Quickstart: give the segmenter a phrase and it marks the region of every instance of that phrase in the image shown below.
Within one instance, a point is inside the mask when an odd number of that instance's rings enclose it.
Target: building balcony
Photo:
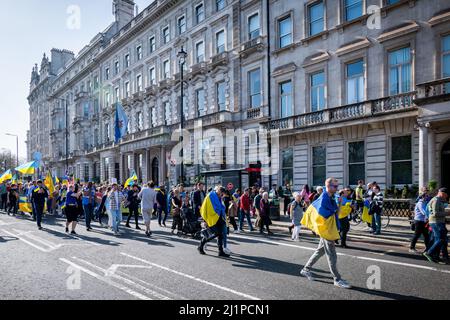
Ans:
[[[89,119],[87,118],[78,116],[74,118],[73,123],[74,126],[78,124],[80,124],[85,121]]]
[[[260,106],[262,107],[250,108],[245,111],[245,113],[244,118],[248,120],[260,119],[268,116],[267,111],[268,111],[268,107],[266,106]]]
[[[80,100],[89,98],[89,93],[87,92],[80,92],[76,94],[74,100],[76,102]]]
[[[121,102],[122,106],[127,106],[131,104],[132,102],[132,98],[133,97],[129,96],[128,97],[121,99]]]
[[[417,97],[414,101],[414,103],[420,106],[428,104],[431,104],[448,101],[450,100],[450,77],[446,77],[448,78],[444,78],[428,82],[417,85],[417,90],[418,92]]]
[[[159,83],[159,89],[162,90],[166,89],[170,87],[171,83],[170,79],[167,78],[162,80]]]
[[[63,112],[63,109],[58,107],[59,108],[53,108],[51,112],[51,116],[53,117],[57,115],[58,114]]]
[[[227,65],[229,62],[229,53],[227,52],[223,52],[219,54],[218,54],[211,58],[210,64],[210,68],[213,69],[214,69],[219,66],[223,65]]]
[[[255,52],[260,52],[264,49],[263,36],[259,36],[246,42],[241,45],[240,55],[244,57],[246,57],[251,54]]]
[[[133,102],[139,102],[143,101],[144,97],[144,93],[141,91],[134,93],[132,99],[133,97]]]
[[[131,133],[123,137],[121,141],[122,144],[131,142],[142,139],[149,138],[166,134],[169,134],[169,128],[166,126],[159,126],[157,127],[151,128]]]
[[[157,92],[157,86],[155,85],[151,85],[147,87],[145,91],[145,96],[147,97],[151,96],[155,96]]]
[[[409,92],[411,93],[402,94],[374,100],[370,100],[354,104],[341,106],[341,107],[327,109],[315,112],[279,119],[272,120],[262,124],[265,129],[270,130],[279,130],[285,132],[292,130],[299,130],[348,121],[366,120],[373,117],[375,119],[376,116],[389,115],[395,113],[411,111],[415,111],[417,106],[413,103],[416,92]]]
[[[188,76],[192,78],[193,77],[200,74],[206,74],[208,70],[207,63],[205,62],[201,62],[196,64],[191,67],[191,71]]]

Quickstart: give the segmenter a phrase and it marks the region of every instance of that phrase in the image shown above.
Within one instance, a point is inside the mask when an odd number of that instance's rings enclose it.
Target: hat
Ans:
[[[38,180],[37,183],[43,183],[43,181],[42,180]]]
[[[439,189],[439,192],[446,193],[448,195],[449,195],[448,190],[446,187],[443,187]]]

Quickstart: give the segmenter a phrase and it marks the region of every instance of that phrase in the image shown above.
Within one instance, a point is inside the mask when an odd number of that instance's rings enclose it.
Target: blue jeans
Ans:
[[[381,214],[375,213],[372,217],[372,226],[373,232],[377,234],[381,233]]]
[[[438,257],[441,250],[443,254],[443,258],[446,259],[448,258],[448,252],[447,248],[448,244],[447,232],[448,232],[444,223],[432,223],[430,225],[432,229],[434,242],[430,248],[427,253],[432,256],[437,257]]]
[[[158,223],[160,226],[162,222],[165,224],[167,217],[167,212],[164,208],[160,207],[157,208],[158,219]],[[163,212],[164,214],[164,218],[162,218]]]
[[[114,232],[118,232],[119,231],[119,227],[121,220],[120,222],[121,214],[121,210],[119,209],[117,210],[111,210],[112,222],[112,227]]]
[[[92,204],[87,204],[89,205],[83,205],[83,207],[85,218],[86,228],[91,228],[91,225],[90,225],[92,217],[93,217],[93,212],[94,208]]]
[[[248,224],[250,231],[254,231],[251,220],[250,213],[249,211],[245,211],[241,209],[240,211],[239,220],[239,230],[243,230],[244,219],[246,216]]]

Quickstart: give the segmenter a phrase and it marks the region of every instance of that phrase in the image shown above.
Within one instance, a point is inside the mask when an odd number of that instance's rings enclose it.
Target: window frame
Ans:
[[[143,59],[143,46],[141,44],[136,47],[136,61],[139,61]]]
[[[258,11],[256,12],[254,12],[247,16],[247,37],[249,41],[252,40],[256,39],[261,36],[261,21],[260,12]],[[258,29],[253,30],[253,32],[250,28],[251,26],[250,22],[253,17],[257,16],[258,25]],[[252,33],[256,32],[257,31],[258,31],[258,35],[256,36],[252,36]]]
[[[186,15],[184,14],[177,18],[177,30],[179,36],[187,31],[187,24]],[[180,25],[180,21],[183,20],[184,22],[184,24],[182,25]],[[184,27],[184,31],[180,29],[183,27]]]
[[[162,28],[162,34],[161,32],[163,45],[164,44],[168,44],[171,40],[170,30],[170,26],[168,25],[167,25]],[[167,34],[165,33],[167,30]]]
[[[196,64],[207,61],[206,60],[206,49],[205,42],[204,40],[200,40],[195,43],[195,58]],[[201,60],[198,58],[202,56],[199,56],[199,47],[200,43],[202,45],[203,51],[202,59]]]
[[[367,63],[365,57],[360,56],[344,62],[344,70],[345,96],[344,105],[349,105],[353,104],[360,103],[366,100],[366,94],[367,76],[366,71],[367,73]],[[362,75],[363,82],[362,87],[362,89],[363,95],[359,101],[350,102],[349,99],[348,81],[361,77],[357,75],[361,75]],[[348,69],[349,65],[355,64],[359,62],[362,61],[363,69],[361,74],[350,76],[348,74]],[[356,92],[359,94],[359,91]],[[359,87],[359,83],[358,81],[358,85]]]
[[[149,54],[150,54],[156,51],[156,37],[157,36],[153,35],[149,37]]]
[[[152,66],[148,69],[149,71],[148,76],[149,74],[148,82],[149,86],[155,85],[157,84],[156,73],[156,66]],[[151,75],[153,74],[153,80],[151,76]]]
[[[220,29],[222,30],[218,30],[215,34],[216,52],[216,54],[220,54],[227,51],[227,37],[226,30],[224,29]],[[219,41],[218,35],[220,34],[223,33],[223,35],[224,41],[222,46],[219,46],[218,39]],[[223,51],[220,51],[219,48],[222,47],[223,45]]]
[[[194,7],[194,13],[196,24],[197,25],[203,22],[206,18],[204,2],[199,2],[201,3],[197,3]],[[201,14],[202,12],[203,17],[200,21],[199,18],[199,13],[198,8],[202,7],[200,8],[202,8]]]
[[[218,12],[226,8],[227,4],[228,4],[226,0],[215,0],[215,8],[216,12]],[[219,8],[219,5],[220,3],[224,5],[223,6],[222,8]]]
[[[167,59],[163,61],[163,65],[162,72],[163,80],[171,79],[170,78],[170,59]],[[167,63],[168,70],[167,74],[166,72],[166,65]]]
[[[364,165],[364,177],[359,177],[358,180],[360,179],[366,181],[366,177],[367,175],[366,171],[367,165],[367,144],[365,140],[363,139],[357,139],[355,140],[347,141],[347,151],[346,155],[347,163],[347,185],[353,186],[357,185],[357,181],[351,181],[350,176],[350,166],[355,165]],[[363,149],[364,153],[364,161],[362,162],[350,162],[350,144],[354,144],[352,143],[363,143],[364,147]]]
[[[128,54],[125,54],[124,59],[124,63],[125,69],[130,67],[131,66],[130,53],[126,53]]]
[[[276,22],[277,32],[277,49],[283,49],[289,47],[294,44],[294,29],[293,14],[294,13],[290,12],[288,13],[283,15],[277,18],[276,17],[277,24]],[[287,20],[290,19],[290,33],[283,35],[281,33],[281,22]],[[288,36],[290,35],[291,39],[289,44],[282,46],[281,45],[282,39]]]
[[[327,162],[328,164],[327,157],[327,153],[328,149],[326,144],[318,144],[320,145],[315,145],[311,146],[311,179],[313,187],[322,186],[326,183],[325,182],[327,175]],[[325,152],[325,163],[323,164],[315,164],[314,161],[314,149],[316,148],[324,148]],[[325,172],[323,182],[320,183],[322,184],[315,185],[314,176],[314,169],[319,167],[323,167],[325,168]]]
[[[326,31],[326,4],[325,0],[317,0],[317,1],[309,3],[306,4],[306,12],[307,14],[306,19],[307,19],[306,23],[307,33],[307,37],[312,37]],[[319,32],[312,34],[312,29],[311,27],[313,23],[318,21],[319,20],[312,21],[311,18],[311,8],[317,5],[322,4],[323,13],[322,16],[322,30]]]
[[[295,164],[294,157],[294,147],[291,146],[282,150],[281,151],[280,160],[281,158],[281,178],[280,185],[285,185],[284,176],[285,171],[290,171],[290,175],[292,178],[291,182],[290,180],[289,183],[289,184],[292,188],[294,185],[294,162]],[[284,154],[289,151],[290,153],[291,151],[292,159],[292,166],[290,167],[285,167],[284,164]]]
[[[223,79],[222,81],[216,82],[216,99],[217,109],[220,113],[220,111],[225,111],[226,109],[226,83]],[[220,103],[220,93],[219,89],[222,84],[224,86],[223,91],[223,103]],[[220,107],[223,105],[223,108]]]
[[[414,182],[414,138],[412,134],[400,134],[398,135],[392,135],[389,137],[389,141],[390,149],[389,155],[390,173],[389,171],[391,185],[399,186],[408,185],[412,185]],[[393,158],[393,149],[394,151],[393,143],[393,139],[396,138],[400,138],[402,137],[410,137],[411,141],[410,148],[411,146],[411,158],[409,159],[395,160],[391,159]],[[410,174],[411,182],[409,183],[402,183],[398,184],[394,183],[393,178],[392,171],[393,173],[393,163],[405,163],[407,162],[411,163],[411,170]]]
[[[414,59],[412,45],[409,43],[401,46],[394,47],[387,50],[387,72],[388,86],[387,88],[389,96],[397,95],[409,92],[414,88]],[[410,67],[410,86],[409,91],[403,92],[402,89],[402,76],[401,78],[403,67],[404,65],[408,65],[405,63],[401,64],[397,64],[391,67],[390,60],[390,54],[403,49],[409,48],[410,55],[410,59],[409,63]],[[391,75],[391,71],[394,67],[396,68],[400,67],[399,77],[397,87],[398,92],[394,94],[391,93],[391,86],[392,82]]]
[[[279,104],[280,119],[282,119],[291,117],[295,114],[294,109],[294,83],[293,79],[290,78],[283,81],[278,82],[278,86]],[[283,115],[283,97],[285,97],[288,95],[283,95],[282,92],[282,85],[283,85],[289,82],[291,85],[291,91],[290,95],[291,107],[290,105],[291,111],[292,111],[290,115],[284,116]]]
[[[249,109],[251,109],[258,108],[262,106],[262,76],[261,67],[258,66],[258,67],[248,71],[248,85]],[[253,72],[259,72],[259,83],[260,83],[258,92],[252,93],[252,76],[251,78]],[[260,102],[259,106],[253,106],[253,97],[258,96],[259,94],[259,98]]]
[[[142,74],[138,74],[136,77],[136,92],[138,93],[143,91],[143,81]],[[140,81],[140,85],[139,87],[139,83]]]
[[[362,17],[366,14],[366,5],[365,0],[357,0],[361,2],[361,15],[352,19],[348,19],[347,16],[347,8],[352,6],[354,5],[347,6],[346,3],[347,0],[341,0],[342,16],[341,16],[343,23],[354,21]]]
[[[205,92],[204,88],[200,88],[195,90],[195,100],[197,117],[201,117],[206,115],[206,103]],[[199,95],[200,92],[203,92],[203,103],[202,109],[203,113],[202,115],[199,108],[200,104]]]
[[[327,101],[326,97],[327,93],[327,79],[325,69],[320,69],[316,71],[309,73],[309,87],[310,91],[309,95],[310,95],[309,99],[310,107],[310,112],[315,112],[322,111],[326,109],[327,109]],[[313,91],[318,89],[320,94],[320,87],[323,87],[323,97],[324,105],[321,109],[319,105],[317,110],[313,110]],[[313,77],[319,74],[323,74],[323,78],[324,78],[323,84],[314,86],[313,83]],[[320,103],[320,99],[319,97],[319,101]]]
[[[130,81],[126,81],[124,84],[124,94],[125,98],[129,98],[131,94],[131,90]]]

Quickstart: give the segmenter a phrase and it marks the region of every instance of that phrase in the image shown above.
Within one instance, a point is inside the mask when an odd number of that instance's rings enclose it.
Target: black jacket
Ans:
[[[33,190],[32,196],[32,200],[36,206],[43,207],[44,207],[46,198],[48,198],[48,193],[47,189],[43,187],[41,188],[37,187],[37,188]],[[39,194],[39,190],[43,190],[43,192]]]

